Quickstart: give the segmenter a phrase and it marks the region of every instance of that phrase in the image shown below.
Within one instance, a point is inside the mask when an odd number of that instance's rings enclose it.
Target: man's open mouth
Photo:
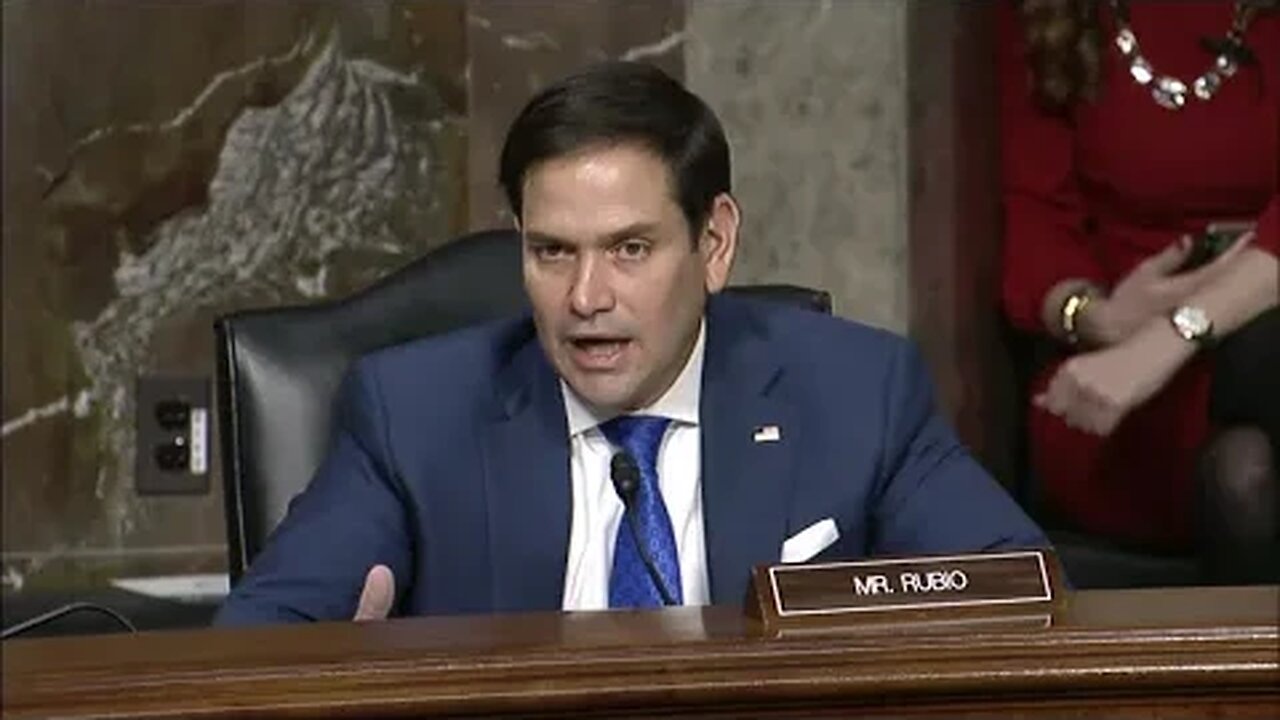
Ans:
[[[576,364],[589,369],[608,369],[615,366],[630,343],[630,339],[617,337],[582,337],[570,339],[570,344]]]

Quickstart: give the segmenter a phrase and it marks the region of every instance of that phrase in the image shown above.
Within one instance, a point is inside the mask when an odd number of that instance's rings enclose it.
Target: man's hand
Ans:
[[[1061,365],[1045,392],[1034,399],[1036,405],[1061,418],[1069,426],[1101,436],[1109,435],[1128,413],[1155,395],[1194,353],[1195,346],[1177,335],[1171,326],[1162,320],[1151,323],[1137,334],[1115,346],[1074,356]]]
[[[365,582],[353,620],[358,621],[379,620],[386,619],[391,611],[395,596],[394,576],[390,568],[385,565],[375,565],[367,574]]]
[[[1193,243],[1188,236],[1144,260],[1116,285],[1108,297],[1095,299],[1081,316],[1081,335],[1095,345],[1108,346],[1125,341],[1152,319],[1165,315],[1184,302],[1188,297],[1220,274],[1250,242],[1252,233],[1237,241],[1211,262],[1197,269],[1182,273],[1176,273],[1189,254]]]

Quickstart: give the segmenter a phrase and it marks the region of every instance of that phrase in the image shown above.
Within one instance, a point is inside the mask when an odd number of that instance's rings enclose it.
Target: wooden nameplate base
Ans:
[[[976,622],[1034,618],[1044,624],[1064,599],[1060,567],[1052,550],[1039,549],[961,554],[877,558],[857,561],[759,566],[754,569],[746,613],[763,624],[766,630],[813,628],[872,623],[943,622],[955,621]]]

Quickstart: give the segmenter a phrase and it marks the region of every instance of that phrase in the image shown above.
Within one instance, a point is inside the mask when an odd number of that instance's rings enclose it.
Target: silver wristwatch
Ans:
[[[1200,344],[1206,344],[1212,339],[1213,323],[1204,310],[1194,306],[1181,306],[1176,308],[1170,317],[1170,321],[1178,334],[1186,340]]]

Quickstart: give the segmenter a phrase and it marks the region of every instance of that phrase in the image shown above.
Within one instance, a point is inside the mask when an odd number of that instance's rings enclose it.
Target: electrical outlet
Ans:
[[[135,487],[141,495],[207,494],[210,488],[210,385],[208,377],[140,376],[137,380],[135,411],[136,432]]]

